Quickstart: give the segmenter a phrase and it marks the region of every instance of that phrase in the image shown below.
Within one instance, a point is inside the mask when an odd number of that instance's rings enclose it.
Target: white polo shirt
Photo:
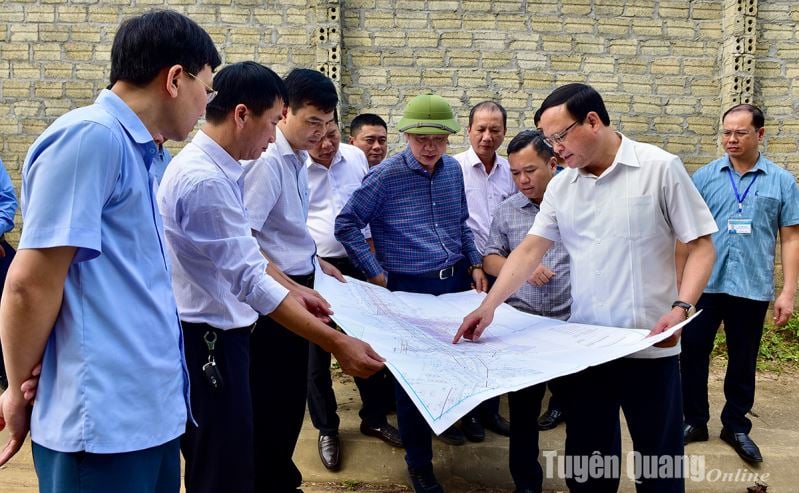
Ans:
[[[572,290],[571,322],[644,329],[651,329],[677,298],[674,251],[675,241],[688,242],[717,230],[714,219],[678,157],[652,145],[636,142],[621,135],[622,142],[612,165],[598,178],[580,169],[565,169],[550,182],[530,233],[563,243],[571,259],[570,275]],[[671,356],[681,352],[678,345],[671,348],[650,348],[634,354],[633,357],[651,358]]]
[[[347,202],[354,191],[361,186],[362,180],[369,168],[365,155],[358,147],[342,143],[334,157],[329,168],[316,162],[309,156],[306,162],[310,195],[307,225],[311,235],[316,242],[318,255],[322,257],[348,257],[344,247],[335,238],[334,233],[336,217]]]
[[[474,235],[475,244],[481,255],[484,253],[493,214],[499,204],[518,191],[514,184],[507,159],[502,157],[495,153],[495,164],[490,173],[486,173],[485,167],[471,146],[468,150],[453,156],[460,163],[463,175],[469,215],[467,223]]]

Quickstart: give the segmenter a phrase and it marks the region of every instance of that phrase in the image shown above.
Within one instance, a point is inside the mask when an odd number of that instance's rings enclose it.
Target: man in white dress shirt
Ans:
[[[517,192],[510,170],[508,161],[497,153],[503,142],[506,134],[507,112],[499,103],[490,100],[477,103],[470,111],[467,132],[470,148],[463,152],[452,156],[460,163],[463,173],[469,216],[467,223],[474,235],[475,244],[481,255],[485,255],[485,250],[493,214],[499,204],[512,195]],[[509,424],[499,413],[499,396],[486,401],[462,419],[460,427],[469,441],[481,441],[485,438],[484,426],[503,436],[509,436]]]
[[[349,199],[353,191],[359,187],[369,168],[364,152],[352,145],[341,143],[341,135],[336,118],[320,142],[310,149],[307,165],[310,196],[309,201],[308,228],[317,245],[317,252],[320,257],[340,270],[342,274],[365,281],[364,274],[351,263],[343,246],[334,237],[335,218]],[[330,353],[316,344],[310,344],[308,375],[308,408],[314,427],[319,430],[318,451],[323,465],[330,470],[339,470],[341,458],[341,444],[338,432],[340,421],[336,412],[337,405],[330,375]],[[366,379],[354,378],[363,404],[359,414],[362,420],[360,427],[362,433],[379,438],[392,446],[401,447],[402,443],[397,429],[388,423],[386,417],[394,401],[394,379],[386,369]]]
[[[304,308],[303,304],[313,309],[320,301],[300,292],[288,297],[289,290],[267,274],[267,263],[250,231],[242,196],[240,159],[255,159],[274,141],[276,126],[283,112],[286,90],[282,80],[271,70],[254,62],[242,62],[225,67],[214,79],[214,91],[210,93],[205,124],[190,143],[172,160],[159,187],[158,204],[163,218],[167,245],[172,263],[172,281],[182,325],[191,390],[192,411],[198,426],[189,423],[180,445],[186,461],[185,479],[187,492],[254,491],[253,426],[249,378],[251,329],[259,314],[274,317],[299,336],[309,339],[332,351],[346,361],[347,371],[360,376],[371,374],[381,366],[378,356],[364,343],[331,329]]]
[[[508,257],[495,284],[479,308],[466,317],[454,338],[477,339],[491,322],[495,308],[527,281],[552,243],[561,241],[569,255],[572,297],[570,322],[651,330],[654,335],[685,320],[703,290],[712,270],[715,254],[710,236],[717,228],[713,218],[678,157],[652,145],[636,142],[615,131],[600,94],[588,85],[576,83],[559,87],[542,102],[539,124],[549,146],[562,158],[568,168],[551,180],[530,233]],[[683,453],[681,390],[679,368],[679,333],[656,345],[629,356],[564,377],[558,385],[567,426],[566,453],[568,460],[581,464],[597,455],[610,467],[593,470],[588,478],[570,476],[565,479],[571,492],[617,491],[621,449],[620,408],[624,413],[637,454],[635,470],[655,462],[661,466],[654,474],[636,477],[637,491],[684,492],[683,468],[678,459]],[[679,290],[676,285],[675,240],[687,243],[687,259]]]

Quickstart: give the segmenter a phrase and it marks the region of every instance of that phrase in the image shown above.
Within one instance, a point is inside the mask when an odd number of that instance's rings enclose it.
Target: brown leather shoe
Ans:
[[[318,440],[318,450],[321,461],[325,468],[331,471],[336,471],[340,469],[341,453],[341,445],[339,435],[335,434],[325,435],[320,433]]]
[[[360,430],[362,434],[379,438],[390,445],[399,448],[404,448],[399,431],[389,423],[385,423],[377,426],[371,426],[362,421],[360,426]]]

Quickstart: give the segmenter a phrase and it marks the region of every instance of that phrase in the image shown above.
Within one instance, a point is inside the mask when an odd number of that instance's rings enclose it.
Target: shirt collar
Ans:
[[[307,167],[310,169],[312,167],[318,168],[322,168],[326,170],[329,170],[342,161],[343,158],[340,146],[339,148],[334,156],[329,167],[327,167],[315,161],[310,155],[306,153],[307,154],[305,162]]]
[[[118,120],[125,130],[130,136],[141,148],[142,154],[148,167],[158,149],[154,142],[151,134],[139,117],[135,113],[117,94],[107,89],[103,89],[95,101],[96,104],[101,107]]]
[[[612,163],[602,174],[603,177],[607,175],[614,170],[617,166],[621,165],[639,168],[641,165],[635,150],[634,143],[620,132],[615,132],[621,139],[621,143],[619,147]],[[571,176],[571,182],[576,181],[578,177],[583,176],[587,177],[588,175],[584,168],[580,168]]]
[[[750,170],[746,173],[757,171],[766,174],[767,172],[767,168],[765,160],[763,153],[759,153],[758,159],[755,164],[755,166]],[[729,168],[733,171],[735,171],[733,167],[729,158],[729,155],[725,154],[724,158],[720,159],[718,165],[718,171],[723,171]]]
[[[191,142],[206,153],[225,175],[234,182],[237,182],[241,176],[243,171],[241,164],[236,160],[223,148],[215,141],[201,130],[199,130]]]
[[[523,210],[531,208],[537,210],[541,209],[539,205],[534,203],[527,197],[521,192],[517,192],[508,200],[512,200],[512,204],[516,207]]]
[[[290,162],[296,162],[293,160],[298,159],[301,166],[308,160],[308,153],[304,150],[300,150],[295,152],[285,137],[280,128],[276,128],[276,139],[274,143],[280,155],[283,157],[293,158]]]
[[[473,167],[481,166],[484,170],[484,166],[480,158],[476,153],[473,147],[470,145],[468,150],[466,151],[468,160],[467,162]],[[502,162],[499,155],[495,151],[494,156],[494,168],[491,170],[504,164]]]

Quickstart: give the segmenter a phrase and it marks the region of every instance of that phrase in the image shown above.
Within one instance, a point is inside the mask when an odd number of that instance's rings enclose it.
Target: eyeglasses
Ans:
[[[554,145],[563,143],[568,133],[573,127],[582,122],[576,121],[570,125],[560,132],[555,133],[548,137],[543,137],[544,143],[550,148],[554,148]]]
[[[206,89],[207,99],[207,104],[210,104],[217,95],[218,91],[214,90],[209,86],[205,82],[195,75],[187,71],[186,70],[186,74],[187,74],[195,80],[199,81]]]
[[[721,137],[725,140],[731,138],[733,134],[738,138],[744,138],[753,132],[750,130],[731,130],[725,129],[721,131]]]
[[[449,135],[429,135],[407,134],[418,144],[423,147],[438,147],[443,146],[448,144],[448,139]]]

